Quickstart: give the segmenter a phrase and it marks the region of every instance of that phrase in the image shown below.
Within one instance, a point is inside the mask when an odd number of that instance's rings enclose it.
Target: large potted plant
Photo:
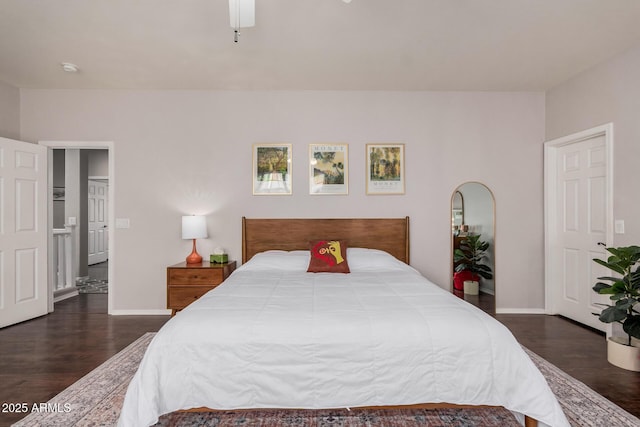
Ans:
[[[640,339],[640,312],[637,305],[640,301],[640,266],[636,267],[640,262],[640,246],[629,246],[627,247],[605,248],[611,255],[607,260],[594,259],[595,262],[622,276],[620,277],[598,277],[599,280],[592,289],[597,293],[610,296],[611,304],[597,304],[605,307],[601,313],[593,313],[599,316],[599,320],[605,323],[620,323],[627,336],[613,336],[608,339],[608,361],[614,365],[631,371],[640,371],[640,346],[635,340]]]
[[[489,280],[493,277],[491,268],[482,262],[487,256],[486,252],[489,247],[489,243],[481,240],[481,234],[475,234],[468,236],[460,241],[460,247],[454,251],[454,263],[456,263],[454,278],[454,289],[459,290],[463,290],[467,293],[474,294],[478,294],[478,283],[481,277]],[[464,283],[467,282],[475,282],[471,287],[466,290]]]

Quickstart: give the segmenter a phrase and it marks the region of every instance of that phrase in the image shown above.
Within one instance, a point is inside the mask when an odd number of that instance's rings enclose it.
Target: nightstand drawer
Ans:
[[[191,265],[184,262],[167,267],[167,308],[171,309],[174,316],[178,311],[183,309],[208,291],[221,284],[236,268],[236,261],[231,261],[227,263],[219,264],[207,262],[202,262],[201,264]]]
[[[199,298],[213,288],[210,286],[193,286],[179,287],[175,286],[170,289],[168,296],[168,300],[169,306],[175,310],[179,310],[184,308]]]
[[[216,285],[221,283],[224,279],[224,271],[221,269],[205,269],[201,268],[195,269],[190,269],[170,269],[169,274],[169,285],[185,285],[189,286],[208,285]]]

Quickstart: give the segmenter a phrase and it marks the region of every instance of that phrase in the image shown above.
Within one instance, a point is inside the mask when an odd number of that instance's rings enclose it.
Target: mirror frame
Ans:
[[[460,191],[456,190],[453,194],[452,196],[451,207],[451,214],[452,228],[457,224],[454,224],[455,218],[453,214],[454,212],[454,204],[457,196],[459,196],[460,200],[461,207],[460,209],[462,213],[461,218],[461,222],[460,226],[464,224],[464,197]]]
[[[496,199],[495,195],[491,189],[485,184],[479,181],[465,181],[455,187],[451,194],[450,203],[450,224],[451,224],[449,232],[451,237],[450,240],[450,264],[449,271],[450,279],[449,288],[451,292],[454,292],[453,283],[453,269],[454,265],[453,254],[454,247],[453,224],[453,206],[454,198],[457,192],[460,192],[460,188],[467,184],[475,184],[482,185],[488,192],[491,197],[493,213],[493,219],[492,223],[493,227],[493,259],[492,261],[494,297],[495,298],[497,291],[496,268],[497,240],[496,217],[497,219]],[[494,308],[493,312],[495,313],[496,309],[494,302]]]

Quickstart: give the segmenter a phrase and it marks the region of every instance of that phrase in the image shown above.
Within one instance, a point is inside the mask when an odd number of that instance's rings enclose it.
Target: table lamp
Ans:
[[[202,262],[202,257],[197,253],[196,246],[196,239],[201,238],[208,238],[206,223],[206,217],[199,215],[193,215],[189,216],[182,216],[182,239],[193,239],[193,246],[191,254],[186,259],[186,264],[198,264]]]

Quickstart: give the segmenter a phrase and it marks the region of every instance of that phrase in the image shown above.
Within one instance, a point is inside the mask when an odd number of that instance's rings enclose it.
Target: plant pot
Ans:
[[[463,282],[464,294],[471,295],[478,295],[479,293],[479,282],[477,281],[470,281],[468,280]]]
[[[464,281],[479,281],[479,276],[473,272],[464,270],[466,271],[455,272],[453,276],[454,289],[459,290],[464,290]]]
[[[631,346],[625,344],[628,342],[626,337],[610,337],[607,341],[607,353],[608,361],[615,366],[631,371],[640,372],[640,347],[635,346],[639,344],[632,342]]]

